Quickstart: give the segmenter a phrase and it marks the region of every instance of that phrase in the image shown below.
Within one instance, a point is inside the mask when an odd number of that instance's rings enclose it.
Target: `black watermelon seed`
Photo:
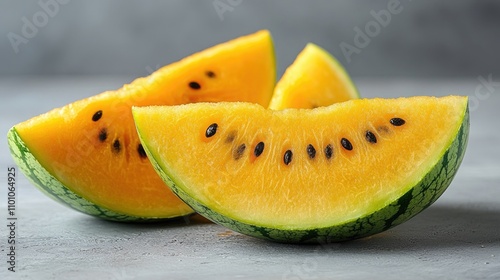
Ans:
[[[351,149],[352,151],[353,147],[351,143],[348,139],[344,138],[341,139],[341,144],[345,149],[350,151]]]
[[[147,155],[142,145],[143,144],[138,144],[138,148],[137,149],[138,153],[141,158],[146,158],[147,156]]]
[[[264,142],[259,142],[256,146],[254,150],[254,155],[257,157],[261,155],[264,150],[265,145]]]
[[[287,150],[284,154],[284,155],[283,159],[285,164],[288,165],[289,165],[292,160],[293,154],[291,150]]]
[[[189,83],[189,87],[192,89],[197,90],[201,88],[200,84],[197,82],[193,82],[195,81]]]
[[[206,71],[205,73],[207,77],[211,78],[215,78],[216,75],[215,74],[213,71]]]
[[[117,138],[113,143],[113,150],[115,153],[119,153],[121,149],[121,144],[119,140]]]
[[[98,137],[101,142],[104,142],[107,138],[107,130],[106,128],[102,128],[100,132],[99,131],[99,135]]]
[[[216,123],[214,123],[210,125],[207,129],[205,134],[207,138],[214,136],[216,133],[218,126]]]
[[[231,131],[228,135],[225,141],[225,143],[229,143],[233,142],[236,136],[236,132],[235,131]]]
[[[102,110],[98,110],[92,117],[92,120],[95,122],[99,120],[102,116]]]
[[[316,154],[316,151],[313,145],[311,144],[310,143],[307,147],[307,154],[308,154],[310,159],[314,159]]]
[[[233,158],[236,160],[240,159],[242,156],[246,148],[246,145],[244,144],[242,144],[238,146],[233,152]]]
[[[377,143],[377,139],[375,135],[370,131],[366,131],[365,136],[366,140],[371,143]]]
[[[395,126],[401,126],[405,124],[405,120],[404,120],[400,118],[392,118],[390,121],[391,124]]]
[[[328,160],[329,159],[333,156],[333,149],[331,144],[329,144],[325,147],[324,152],[325,152],[325,156]]]

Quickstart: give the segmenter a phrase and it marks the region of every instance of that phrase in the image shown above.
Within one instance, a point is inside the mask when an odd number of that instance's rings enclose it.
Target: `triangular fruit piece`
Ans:
[[[265,109],[258,105],[240,102],[204,103],[165,107],[132,108],[140,139],[149,157],[162,177],[175,193],[202,215],[233,230],[253,236],[283,242],[330,242],[357,238],[384,231],[409,219],[433,203],[445,190],[451,182],[462,160],[467,143],[469,127],[468,97],[449,96],[440,98],[430,97],[418,97],[391,99],[358,99],[314,109],[290,109],[279,111]]]
[[[309,43],[299,54],[293,64],[288,67],[280,80],[277,84],[269,106],[270,109],[278,110],[288,108],[312,108],[331,105],[331,104],[357,98],[359,97],[357,90],[348,74],[339,62],[331,55],[328,52],[314,44]]]
[[[260,31],[210,48],[162,68],[147,77],[137,79],[117,90],[107,92],[70,104],[16,125],[9,131],[8,140],[13,157],[22,170],[35,185],[50,197],[84,213],[112,220],[143,220],[169,218],[190,214],[194,211],[171,193],[153,169],[138,138],[131,113],[131,106],[160,105],[172,105],[204,101],[245,101],[267,106],[273,92],[276,77],[274,51],[269,31]],[[174,129],[169,134],[177,134]]]

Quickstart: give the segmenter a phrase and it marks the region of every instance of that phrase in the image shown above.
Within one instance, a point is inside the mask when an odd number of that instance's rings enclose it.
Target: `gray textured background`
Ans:
[[[315,42],[332,53],[342,62],[353,77],[392,77],[441,78],[472,77],[500,73],[500,1],[469,1],[465,0],[433,1],[401,0],[401,13],[392,15],[389,24],[378,32],[365,47],[348,62],[340,49],[341,42],[354,45],[355,27],[363,29],[373,18],[370,12],[388,8],[389,0],[371,1],[304,1],[292,0],[266,1],[262,0],[152,1],[89,1],[65,0],[66,4],[59,4],[54,15],[48,15],[40,3],[52,2],[57,0],[37,0],[31,1],[1,0],[0,5],[0,75],[112,75],[143,76],[160,66],[177,60],[192,53],[226,40],[261,29],[270,29],[274,37],[278,63],[278,71],[280,75],[307,42]],[[34,24],[37,19],[39,27],[26,38],[22,33],[25,22],[23,18]],[[16,34],[27,40],[17,47],[17,54],[8,35]],[[229,10],[222,13],[217,12],[215,4],[228,4]]]
[[[0,140],[0,221],[0,279],[324,279],[500,279],[500,193],[499,130],[495,129],[500,105],[500,1],[435,1],[401,0],[402,13],[392,16],[390,23],[348,62],[338,47],[342,42],[353,44],[356,27],[363,28],[374,19],[369,12],[385,9],[389,1],[298,1],[232,0],[122,1],[70,0],[53,15],[15,50],[9,40],[9,34],[22,35],[24,21],[43,20],[44,11],[37,0],[0,0],[0,132],[4,133]],[[390,97],[426,94],[435,95],[460,94],[470,96],[471,132],[466,157],[452,185],[434,205],[407,223],[374,237],[328,246],[293,246],[264,242],[234,233],[214,224],[194,223],[188,226],[177,224],[133,225],[103,222],[64,208],[41,193],[22,175],[18,173],[18,273],[6,271],[7,211],[6,167],[15,165],[8,151],[5,134],[12,125],[72,101],[109,89],[118,88],[132,77],[144,76],[156,68],[218,43],[264,28],[270,29],[274,37],[280,75],[307,42],[314,42],[332,52],[345,66],[365,97]],[[219,15],[213,3],[234,3],[232,10]]]

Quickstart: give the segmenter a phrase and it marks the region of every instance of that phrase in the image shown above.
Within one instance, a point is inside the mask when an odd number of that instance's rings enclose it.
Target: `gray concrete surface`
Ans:
[[[8,153],[5,137],[0,137],[0,206],[0,279],[500,279],[500,133],[498,129],[500,98],[498,85],[494,85],[486,92],[478,80],[423,81],[357,80],[362,95],[369,97],[387,97],[423,94],[434,95],[458,94],[471,96],[471,132],[469,145],[463,164],[451,186],[435,204],[408,222],[381,234],[354,241],[335,244],[302,246],[271,243],[238,234],[200,218],[156,224],[122,224],[103,221],[75,212],[49,199],[31,185],[21,173],[17,175],[16,273],[7,270],[8,237],[6,169],[14,164]],[[94,94],[100,90],[113,89],[130,79],[124,78],[84,78],[38,79],[28,78],[0,79],[1,113],[0,130],[5,134],[11,125],[70,101]]]

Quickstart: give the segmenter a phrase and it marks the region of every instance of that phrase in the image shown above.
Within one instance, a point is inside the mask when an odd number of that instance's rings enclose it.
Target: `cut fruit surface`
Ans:
[[[357,238],[386,230],[409,219],[434,202],[450,184],[462,160],[467,143],[469,122],[467,97],[451,96],[442,98],[420,97],[389,99],[358,99],[312,110],[292,109],[281,111],[267,110],[258,105],[245,103],[204,103],[167,107],[156,106],[132,109],[140,139],[149,157],[159,174],[175,193],[198,212],[212,220],[241,233],[282,242],[329,242]]]
[[[12,155],[21,169],[36,186],[52,198],[82,212],[111,220],[141,220],[170,218],[190,214],[194,211],[171,193],[153,169],[138,138],[131,114],[131,106],[160,105],[174,105],[193,102],[238,101],[252,102],[267,106],[273,92],[276,76],[272,41],[268,31],[260,31],[213,47],[161,68],[148,77],[140,78],[117,90],[107,92],[70,104],[16,125],[9,131],[8,140]]]
[[[269,109],[279,110],[287,108],[313,108],[330,105],[334,103],[341,102],[357,98],[359,97],[357,90],[346,71],[336,59],[326,51],[314,44],[309,43],[299,54],[293,64],[288,67],[280,80],[277,84],[272,98],[269,105]]]

